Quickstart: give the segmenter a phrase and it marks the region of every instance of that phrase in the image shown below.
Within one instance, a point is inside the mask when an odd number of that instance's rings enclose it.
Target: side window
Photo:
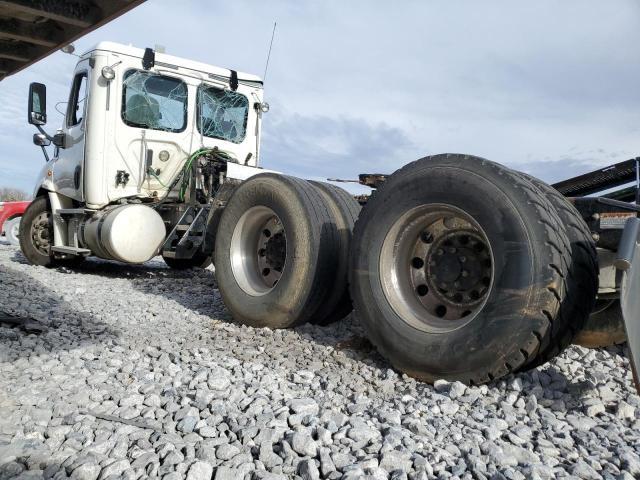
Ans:
[[[79,72],[75,77],[73,82],[67,110],[66,121],[68,127],[79,125],[83,121],[87,92],[87,72]]]

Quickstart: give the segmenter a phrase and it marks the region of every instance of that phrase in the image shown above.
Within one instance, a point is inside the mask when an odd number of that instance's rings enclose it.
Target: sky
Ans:
[[[390,173],[406,163],[430,154],[450,152],[478,155],[527,172],[551,182],[640,155],[640,1],[603,2],[599,0],[541,0],[517,3],[510,0],[404,0],[398,3],[379,0],[286,0],[225,2],[214,0],[151,0],[75,42],[76,52],[83,52],[103,39],[143,47],[163,46],[170,54],[262,76],[274,21],[278,23],[265,84],[265,97],[272,109],[264,116],[261,163],[263,167],[306,178],[357,178],[358,173]],[[26,102],[29,82],[38,81],[47,84],[49,132],[54,132],[63,119],[53,108],[58,101],[66,101],[76,58],[58,51],[33,66],[0,82],[0,185],[32,191],[44,157],[31,140],[34,128],[26,123]]]

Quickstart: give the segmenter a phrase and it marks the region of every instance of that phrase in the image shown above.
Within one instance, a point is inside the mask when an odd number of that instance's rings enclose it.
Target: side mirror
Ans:
[[[37,133],[33,135],[33,142],[36,146],[45,147],[50,145],[51,141],[44,135],[40,133]]]
[[[45,125],[47,120],[46,111],[46,86],[43,84],[34,82],[30,84],[29,88],[28,109],[28,123],[38,126]]]

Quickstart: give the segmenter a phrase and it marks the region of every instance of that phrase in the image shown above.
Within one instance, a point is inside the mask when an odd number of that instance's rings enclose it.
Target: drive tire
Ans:
[[[4,226],[5,232],[5,238],[10,244],[15,246],[19,246],[19,227],[21,220],[21,216],[16,216],[5,222]]]
[[[349,256],[354,224],[358,217],[361,207],[354,197],[342,188],[323,182],[309,181],[321,195],[331,211],[333,222],[338,233],[338,255],[335,260],[336,266],[331,284],[333,286],[326,301],[322,305],[311,321],[316,324],[325,325],[344,319],[353,309],[348,289],[348,280]]]
[[[518,172],[525,178],[531,182],[547,198],[554,208],[567,233],[568,248],[571,253],[570,263],[566,278],[566,293],[559,312],[553,323],[550,343],[544,348],[532,359],[527,367],[531,368],[539,366],[549,361],[559,354],[574,341],[574,339],[587,323],[595,306],[598,289],[598,277],[599,273],[596,246],[590,231],[577,210],[560,192],[544,182],[527,174]]]
[[[46,216],[47,225],[43,225],[38,231],[44,236],[48,236],[48,242],[53,242],[53,223],[48,200],[46,196],[40,196],[33,200],[26,209],[22,217],[19,238],[20,247],[23,254],[31,264],[48,267],[55,266],[56,262],[49,249],[37,246],[33,231],[32,232],[34,222],[38,222],[43,223]]]
[[[501,377],[520,368],[550,341],[552,323],[558,314],[565,292],[564,280],[569,260],[566,233],[552,207],[542,194],[527,181],[505,167],[481,158],[456,154],[443,154],[420,159],[395,172],[370,198],[355,225],[350,268],[350,289],[356,315],[379,352],[401,371],[420,380],[432,382],[440,378],[478,384]],[[421,317],[433,322],[428,316],[411,315],[391,301],[401,289],[384,278],[396,279],[398,285],[403,285],[402,269],[395,277],[380,266],[402,264],[402,255],[390,261],[386,244],[396,249],[395,234],[400,240],[420,224],[422,212],[438,207],[461,212],[480,229],[491,253],[491,266],[492,276],[482,304],[466,316],[445,323],[423,326]],[[428,234],[416,234],[416,242],[433,240]],[[415,222],[403,229],[403,219],[413,220],[416,214]],[[420,290],[405,290],[407,300]],[[412,274],[413,260],[406,268]]]
[[[162,257],[167,266],[172,269],[179,270],[183,270],[193,268],[207,268],[212,262],[212,258],[202,253],[196,253],[192,258],[186,259],[179,259],[167,257]]]
[[[216,236],[214,256],[217,283],[222,299],[236,321],[255,327],[286,328],[302,324],[314,318],[320,307],[329,298],[339,255],[339,236],[329,208],[316,188],[304,180],[278,174],[266,173],[254,176],[238,186],[229,200],[220,219]],[[258,268],[260,261],[269,263],[270,267]],[[258,247],[265,242],[264,252]]]

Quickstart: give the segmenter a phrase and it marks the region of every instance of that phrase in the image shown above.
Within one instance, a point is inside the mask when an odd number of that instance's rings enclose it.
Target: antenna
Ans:
[[[274,39],[277,23],[278,22],[274,22],[271,40],[270,43],[266,62],[263,76],[262,81],[263,79],[263,83],[265,83],[269,64],[270,56]]]

